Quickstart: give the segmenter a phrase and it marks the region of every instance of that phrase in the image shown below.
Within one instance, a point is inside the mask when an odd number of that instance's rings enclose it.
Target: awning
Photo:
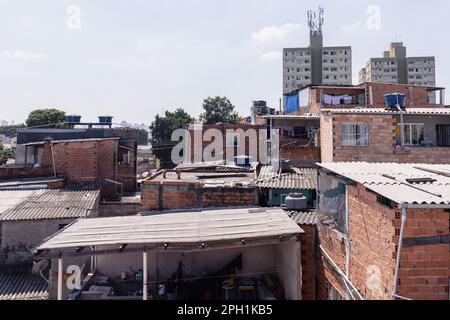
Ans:
[[[269,242],[294,241],[303,231],[282,209],[267,209],[263,208],[247,209],[217,210],[208,210],[192,212],[171,213],[151,216],[142,216],[84,219],[79,220],[58,233],[36,248],[35,255],[56,258],[59,254],[73,256],[83,253],[83,248],[95,246],[118,248],[111,251],[105,252],[104,248],[99,254],[109,254],[122,252],[129,245],[133,245],[135,251],[143,250],[152,251],[167,250],[178,251],[201,250],[207,248],[224,248],[237,245],[256,245]],[[94,250],[87,255],[97,255]]]

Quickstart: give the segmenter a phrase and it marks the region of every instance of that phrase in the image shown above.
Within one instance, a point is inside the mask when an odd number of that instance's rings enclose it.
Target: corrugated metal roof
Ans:
[[[385,108],[355,108],[351,109],[347,108],[339,109],[322,109],[322,112],[328,112],[338,114],[346,114],[350,113],[357,114],[372,114],[395,115],[399,115],[400,113],[398,110],[392,109],[392,111],[388,110]],[[404,114],[409,115],[450,115],[450,108],[407,108],[404,112]]]
[[[321,167],[346,178],[362,184],[367,188],[399,204],[434,205],[450,206],[450,165],[410,164],[385,163],[349,162],[347,163],[331,163],[317,164]],[[415,180],[420,179],[433,179],[429,182],[411,181],[411,179]]]
[[[51,219],[84,218],[91,216],[94,212],[100,192],[98,186],[70,186],[60,189],[46,189],[48,188],[36,189],[19,188],[9,189],[0,189],[0,221],[38,220]]]
[[[48,300],[48,285],[46,281],[39,276],[31,273],[31,267],[15,266],[0,269],[0,300]]]
[[[65,249],[92,246],[139,244],[150,246],[154,245],[158,246],[166,243],[170,246],[181,246],[185,248],[189,245],[197,245],[205,243],[225,244],[243,240],[253,240],[295,236],[304,232],[288,216],[282,209],[250,209],[215,210],[208,210],[193,212],[172,213],[159,215],[105,218],[81,219],[60,232],[38,247],[37,250]]]
[[[260,171],[256,184],[259,188],[280,189],[302,189],[317,190],[317,170],[313,168],[294,168],[292,169],[294,172],[278,174],[272,171],[272,166],[263,166]]]
[[[297,225],[304,226],[310,226],[317,225],[317,212],[315,211],[305,211],[303,212],[292,211],[288,212],[288,214],[291,218]]]

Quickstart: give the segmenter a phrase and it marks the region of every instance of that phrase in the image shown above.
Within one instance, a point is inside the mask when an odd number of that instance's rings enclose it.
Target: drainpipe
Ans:
[[[404,139],[405,137],[404,119],[404,112],[402,108],[401,108],[399,104],[396,105],[396,106],[400,113],[400,119],[401,127],[400,125],[401,139],[401,147],[403,151],[405,143]]]
[[[407,210],[408,208],[406,204],[402,204],[401,206],[402,212],[402,216],[400,234],[398,248],[396,264],[396,267],[394,279],[394,283],[393,296],[392,294],[394,301],[397,296],[398,284],[398,278],[400,266],[401,252],[404,234],[407,218]]]
[[[53,168],[54,172],[54,176],[57,177],[57,172],[55,162],[54,152],[53,148],[53,144],[50,144],[52,159]]]

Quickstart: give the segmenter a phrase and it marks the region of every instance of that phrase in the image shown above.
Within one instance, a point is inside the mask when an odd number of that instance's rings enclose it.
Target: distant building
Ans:
[[[319,85],[325,84],[330,85],[352,85],[352,50],[350,46],[324,47],[322,30],[323,20],[323,9],[320,8],[318,18],[315,13],[309,11],[308,16],[310,31],[310,43],[309,47],[299,48],[285,48],[283,51],[283,91],[285,94],[310,84]]]
[[[430,56],[422,57],[407,57],[407,51],[402,42],[395,42],[390,44],[390,50],[384,52],[382,58],[371,58],[367,63],[365,67],[360,70],[359,75],[359,83],[368,82],[375,82],[399,84],[405,84],[421,86],[436,86],[435,57]],[[431,101],[436,98],[431,92],[430,97]]]

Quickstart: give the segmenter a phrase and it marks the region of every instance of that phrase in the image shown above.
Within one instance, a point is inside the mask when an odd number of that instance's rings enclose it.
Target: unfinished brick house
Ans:
[[[280,147],[279,151],[281,160],[282,159],[297,161],[305,161],[320,162],[320,156],[319,139],[320,117],[317,115],[296,115],[289,114],[285,115],[272,115],[264,117],[268,123],[269,130],[279,130],[279,143]]]
[[[238,156],[247,156],[252,157],[252,161],[257,162],[262,161],[261,154],[265,152],[266,145],[260,143],[270,141],[270,134],[267,129],[267,125],[255,125],[240,123],[238,124],[193,124],[189,129],[189,154],[182,155],[186,157],[184,162],[199,163],[206,161],[227,161],[230,163],[234,162],[234,158]],[[212,144],[218,144],[213,147],[206,148]],[[204,159],[207,154],[208,159]]]
[[[26,178],[40,176],[64,176],[66,184],[90,184],[95,183],[102,186],[102,197],[113,198],[120,194],[136,192],[137,186],[137,130],[125,128],[84,128],[80,129],[74,128],[59,129],[51,128],[36,129],[32,128],[18,129],[18,143],[16,157],[16,164],[13,171],[22,177]]]
[[[254,185],[255,175],[255,168],[246,169],[244,168],[231,168],[228,166],[214,165],[210,166],[204,165],[197,167],[194,165],[183,165],[174,170],[162,170],[153,176],[145,180],[141,187],[141,197],[142,209],[145,211],[155,211],[185,209],[240,207],[256,206],[259,202],[257,189]]]
[[[384,108],[362,108],[360,109],[330,109],[322,111],[320,124],[321,136],[321,162],[338,162],[355,161],[440,164],[450,163],[450,108],[407,108],[403,112],[391,110]]]
[[[429,87],[395,84],[373,83],[369,82],[354,86],[308,86],[289,95],[285,100],[285,112],[289,113],[306,114],[319,114],[323,109],[352,108],[380,108],[385,107],[385,102],[384,98],[386,94],[395,93],[401,93],[406,95],[405,106],[409,108],[439,108],[445,106],[445,89],[437,87]],[[430,96],[436,96],[438,92],[439,98],[436,103],[434,99],[430,99]]]
[[[317,269],[319,280],[319,298],[324,299],[355,299],[385,300],[398,299],[427,300],[449,300],[450,253],[449,249],[450,165],[375,163],[355,162],[353,163],[326,163],[319,165],[319,196],[318,213],[319,247],[323,257]]]

